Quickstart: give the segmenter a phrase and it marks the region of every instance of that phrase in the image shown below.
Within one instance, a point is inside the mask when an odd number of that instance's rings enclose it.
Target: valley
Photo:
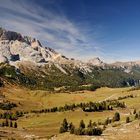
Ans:
[[[135,131],[135,139],[139,138],[140,102],[140,65],[139,61],[129,62],[104,63],[100,58],[94,58],[86,62],[69,58],[57,52],[51,48],[42,45],[39,40],[28,36],[24,36],[16,32],[10,31],[0,28],[0,138],[6,140],[8,139],[13,140],[18,139],[20,140],[25,139],[30,140],[34,139],[53,140],[71,140],[75,139],[82,140],[112,140],[116,138],[126,140],[128,136],[131,140]]]
[[[106,87],[97,89],[96,91],[80,91],[65,93],[49,93],[48,91],[36,90],[32,90],[11,85],[7,85],[6,87],[1,88],[1,93],[5,96],[3,100],[7,100],[17,104],[17,107],[11,108],[10,112],[20,111],[29,112],[20,117],[17,119],[18,128],[0,127],[0,135],[6,138],[11,138],[16,136],[19,139],[23,138],[24,139],[34,138],[37,139],[56,139],[56,140],[69,138],[70,140],[75,139],[79,139],[83,140],[85,139],[89,140],[94,139],[112,139],[117,136],[120,140],[122,139],[121,135],[123,135],[123,139],[127,139],[128,135],[127,134],[129,131],[129,139],[133,134],[135,130],[136,136],[135,134],[136,140],[140,134],[137,134],[139,130],[139,124],[139,120],[134,120],[135,116],[133,112],[135,108],[139,112],[140,98],[140,90],[136,90],[131,88],[108,88]],[[115,112],[119,112],[121,117],[120,122],[114,122],[106,126],[106,128],[103,132],[102,136],[94,137],[96,136],[77,136],[68,132],[59,135],[59,129],[62,122],[64,118],[73,123],[77,127],[78,127],[80,120],[84,120],[85,124],[87,125],[90,119],[93,122],[104,122],[107,117],[112,118]],[[45,113],[32,113],[31,110],[38,110],[47,108],[64,106],[66,104],[81,103],[86,103],[91,101],[94,102],[99,102],[107,100],[115,99],[119,99],[119,97],[122,97],[120,102],[125,102],[126,108],[115,108],[111,111],[106,110],[97,112],[85,112],[79,108],[72,111],[55,112]],[[126,125],[125,121],[128,115],[132,121]],[[129,95],[133,95],[134,97],[130,99]],[[1,112],[7,112],[6,110]],[[138,129],[134,130],[134,127]]]

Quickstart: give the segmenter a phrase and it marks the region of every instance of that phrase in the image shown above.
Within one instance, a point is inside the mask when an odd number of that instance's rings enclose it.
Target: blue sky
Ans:
[[[102,59],[107,62],[120,61],[136,60],[140,60],[140,1],[138,0],[1,0],[0,5],[0,26],[6,29],[16,31],[26,35],[32,36],[38,39],[46,46],[54,48],[57,51],[69,57],[83,60],[87,60],[91,58],[98,57]]]

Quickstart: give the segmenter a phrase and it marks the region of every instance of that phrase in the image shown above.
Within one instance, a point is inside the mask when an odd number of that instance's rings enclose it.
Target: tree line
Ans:
[[[128,98],[132,98],[137,97],[132,94],[129,95],[123,96],[122,97],[118,97],[118,100],[122,100]]]
[[[107,101],[98,102],[94,102],[82,103],[76,104],[74,103],[70,105],[66,104],[64,106],[49,108],[38,110],[32,110],[31,113],[43,113],[56,112],[60,112],[69,111],[69,110],[73,111],[78,108],[80,108],[85,112],[94,112],[108,110],[113,110],[113,108],[119,108],[117,107],[123,108],[127,107],[126,106],[124,102],[120,102],[117,100],[105,100]]]
[[[6,119],[13,120],[17,120],[19,118],[17,117],[22,117],[24,114],[24,112],[20,111],[16,111],[15,113],[11,112],[8,112],[0,113],[0,119]]]
[[[0,127],[10,127],[17,128],[18,126],[16,121],[13,122],[13,121],[6,119],[1,123],[0,122]]]
[[[16,107],[18,106],[14,103],[8,101],[4,101],[6,102],[0,103],[0,109],[5,110],[10,110],[15,107]]]

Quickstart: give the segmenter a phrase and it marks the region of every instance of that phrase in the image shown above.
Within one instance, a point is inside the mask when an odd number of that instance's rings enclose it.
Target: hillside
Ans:
[[[32,88],[41,89],[53,90],[57,87],[66,87],[66,89],[75,90],[80,90],[75,88],[82,85],[86,85],[91,84],[101,86],[115,87],[134,86],[139,85],[139,81],[140,77],[139,75],[140,71],[140,66],[138,62],[125,62],[127,63],[120,62],[109,64],[105,63],[98,58],[91,59],[87,62],[83,62],[78,60],[68,58],[65,56],[53,50],[52,48],[43,46],[37,39],[27,36],[23,36],[19,33],[14,32],[5,30],[1,28],[0,31],[0,58],[1,66],[0,68],[1,72],[0,77],[1,75],[1,82],[3,78],[10,82],[14,82],[24,86]]]
[[[30,139],[49,139],[50,137],[54,137],[51,139],[62,140],[68,139],[70,140],[77,139],[82,140],[99,139],[104,139],[113,140],[117,136],[118,140],[127,139],[129,135],[130,139],[134,137],[135,132],[135,138],[139,140],[139,119],[135,119],[135,114],[133,114],[134,108],[138,114],[139,110],[139,103],[140,91],[129,88],[101,88],[94,92],[88,91],[70,93],[52,94],[46,91],[38,90],[29,90],[29,89],[11,85],[7,85],[7,86],[0,89],[1,95],[1,100],[6,100],[17,105],[17,107],[15,107],[10,110],[6,110],[0,109],[0,114],[3,114],[5,112],[10,112],[14,113],[19,112],[23,112],[23,115],[18,117],[16,121],[18,125],[18,128],[0,127],[0,133],[1,137],[5,138]],[[109,117],[111,119],[116,111],[120,111],[121,120],[118,122],[113,122],[110,124],[106,125],[106,129],[103,131],[103,135],[99,136],[79,136],[67,133],[59,134],[59,129],[64,118],[67,118],[68,121],[73,123],[77,128],[81,119],[83,119],[86,125],[89,123],[89,120],[92,120],[92,122],[103,122]],[[53,112],[33,113],[32,110],[38,111],[43,109],[52,108],[57,106],[58,108],[67,105],[82,103],[97,102],[108,100],[113,100],[115,99],[119,99],[119,102],[125,102],[126,108],[119,107],[115,108],[111,111],[110,110],[90,112],[85,112],[80,108],[72,110],[57,112]],[[129,115],[131,122],[127,124],[124,119]],[[0,123],[5,120],[0,118]],[[103,125],[98,125],[101,126]]]

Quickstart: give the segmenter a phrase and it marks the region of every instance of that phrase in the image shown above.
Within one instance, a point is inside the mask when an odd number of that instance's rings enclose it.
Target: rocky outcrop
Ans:
[[[0,63],[7,63],[8,61],[8,60],[5,56],[1,55],[0,56]]]
[[[102,61],[101,61],[99,57],[98,57],[91,59],[87,62],[89,65],[98,66],[104,66],[106,64]]]
[[[61,56],[61,54],[57,53],[52,49],[47,47],[43,47],[39,41],[34,38],[32,38],[27,36],[23,36],[20,34],[15,32],[9,31],[3,30],[5,29],[0,29],[0,62],[13,62],[30,61],[36,63],[46,63],[49,61],[54,61],[57,57],[58,55]],[[14,64],[16,64],[15,62]]]

